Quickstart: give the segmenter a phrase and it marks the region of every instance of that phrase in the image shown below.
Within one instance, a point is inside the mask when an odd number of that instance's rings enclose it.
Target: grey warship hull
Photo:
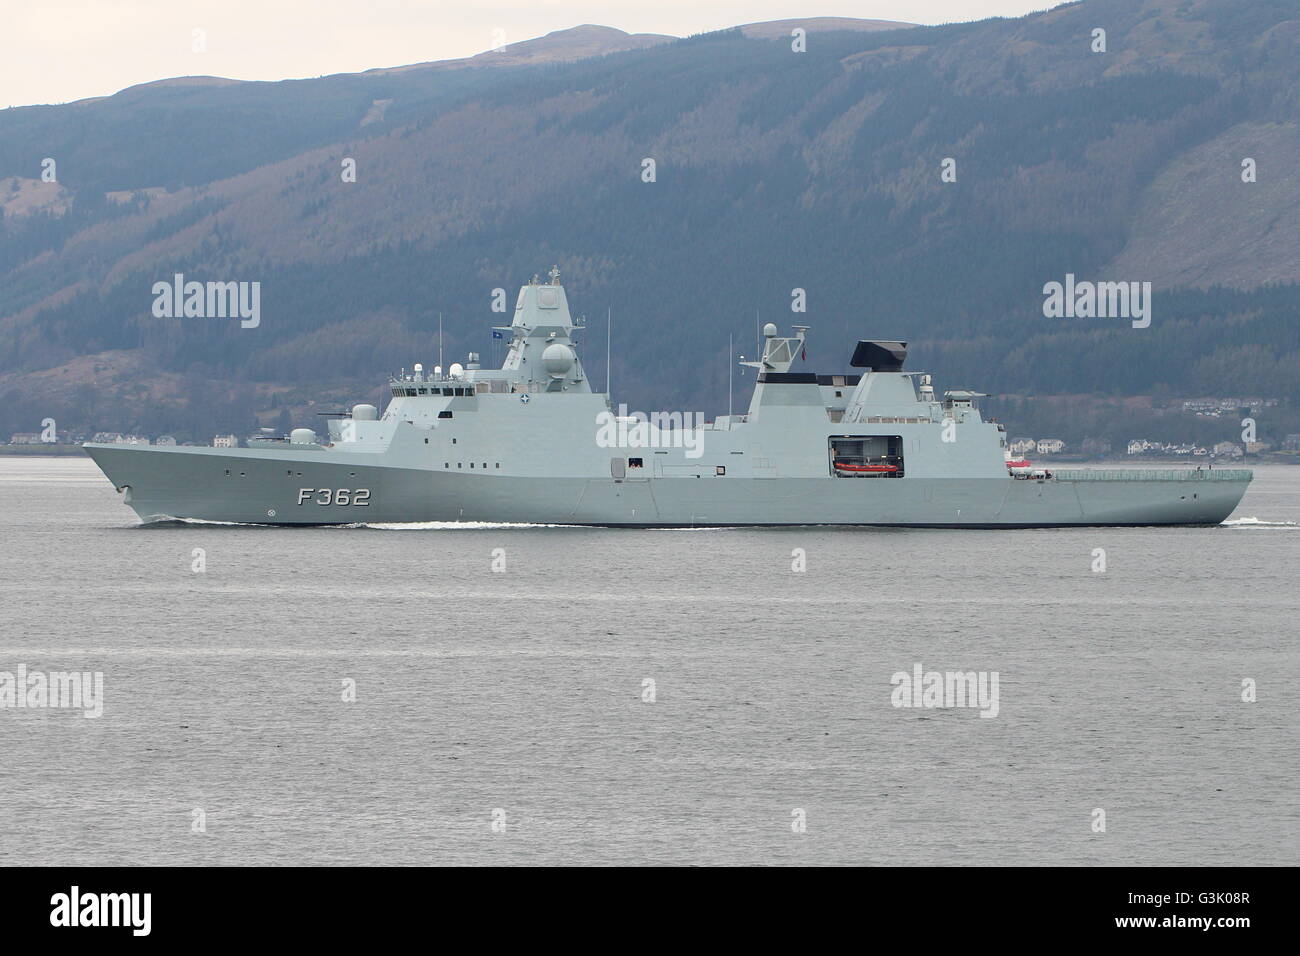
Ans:
[[[827,525],[996,528],[1077,526],[1208,525],[1221,523],[1237,506],[1251,477],[1249,471],[1169,471],[1158,477],[1148,472],[1055,472],[1051,479],[968,478],[842,481],[821,478],[689,479],[535,478],[441,473],[427,469],[301,460],[247,450],[145,448],[90,445],[86,449],[142,520],[192,519],[223,522],[292,525],[434,522],[482,522],[648,527]],[[363,504],[325,505],[317,489],[371,491]],[[316,492],[302,505],[297,502],[305,486]]]
[[[392,400],[381,417],[374,406],[362,405],[329,421],[326,438],[298,428],[288,440],[231,448],[87,444],[86,450],[143,521],[178,519],[284,525],[468,522],[654,527],[825,525],[998,528],[1106,525],[1209,525],[1223,522],[1239,503],[1252,477],[1248,470],[1033,470],[1009,461],[1003,428],[981,418],[972,392],[955,391],[936,398],[928,376],[902,371],[905,343],[860,341],[850,364],[863,372],[828,375],[790,371],[803,349],[805,330],[784,338],[769,324],[760,361],[746,363],[757,375],[748,412],[707,421],[684,414],[628,415],[590,387],[578,356],[564,288],[551,281],[521,288],[502,369],[479,369],[476,359],[425,375],[420,366],[391,380]]]

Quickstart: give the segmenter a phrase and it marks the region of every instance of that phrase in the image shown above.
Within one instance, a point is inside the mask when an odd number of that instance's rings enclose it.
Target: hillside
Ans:
[[[558,263],[575,307],[591,315],[588,367],[603,382],[604,310],[614,311],[615,397],[636,408],[725,408],[728,335],[751,344],[756,320],[811,325],[809,365],[842,370],[856,337],[909,338],[914,366],[935,370],[942,386],[1019,394],[1274,394],[1300,400],[1300,126],[1300,6],[1289,0],[1087,0],[1038,15],[935,27],[809,20],[807,52],[792,52],[788,24],[756,25],[681,40],[585,26],[465,60],[277,83],[164,81],[73,104],[0,111],[0,433],[34,430],[47,414],[79,427],[196,433],[309,414],[304,402],[374,399],[387,371],[436,359],[439,312],[448,356],[490,349],[491,297]],[[261,282],[263,319],[255,330],[227,320],[153,318],[151,285],[178,272],[190,279]],[[1154,283],[1152,326],[1135,330],[1126,319],[1045,319],[1042,286],[1065,277]],[[42,158],[57,159],[58,183],[39,183]],[[790,313],[793,288],[807,290],[807,313]],[[1241,182],[1242,158],[1255,159],[1257,182]],[[1106,53],[1090,50],[1095,27],[1106,29]],[[956,182],[941,181],[941,163],[955,158]],[[641,180],[645,157],[656,160],[655,182]],[[355,160],[356,182],[339,175],[344,158]]]

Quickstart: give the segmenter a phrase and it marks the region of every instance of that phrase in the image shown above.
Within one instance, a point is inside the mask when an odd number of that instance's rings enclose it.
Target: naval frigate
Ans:
[[[709,421],[679,414],[629,415],[593,387],[579,357],[574,324],[557,269],[545,282],[535,277],[520,289],[511,324],[493,330],[509,344],[500,369],[484,369],[473,352],[464,365],[405,371],[390,380],[391,400],[381,415],[375,405],[361,404],[326,420],[326,435],[303,427],[282,438],[250,439],[243,448],[86,444],[85,449],[144,522],[180,519],[283,525],[444,522],[485,522],[644,527],[834,525],[991,528],[1217,524],[1230,516],[1253,476],[1249,470],[1042,469],[1010,456],[1003,425],[982,419],[975,392],[954,389],[937,396],[930,375],[904,370],[906,342],[861,339],[853,349],[846,375],[790,370],[804,349],[808,326],[784,336],[770,323],[762,331],[761,359],[745,363],[757,373],[748,410]]]

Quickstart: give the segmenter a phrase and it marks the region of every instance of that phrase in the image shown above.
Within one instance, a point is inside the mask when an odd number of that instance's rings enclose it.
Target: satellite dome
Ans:
[[[777,326],[773,323],[766,323],[763,328],[763,332],[764,336],[769,338],[777,336],[778,330]]]
[[[568,374],[575,361],[575,354],[569,346],[559,342],[555,342],[547,346],[542,353],[542,362],[547,372],[554,378],[561,378]]]
[[[464,369],[460,363],[452,363],[448,371],[448,376],[454,379],[458,379],[462,377]]]

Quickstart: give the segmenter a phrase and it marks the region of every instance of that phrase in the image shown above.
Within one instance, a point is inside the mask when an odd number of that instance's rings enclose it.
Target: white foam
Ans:
[[[1224,527],[1271,529],[1300,529],[1300,523],[1287,521],[1264,521],[1253,515],[1239,518],[1226,520],[1220,524]]]
[[[174,523],[237,527],[269,527],[274,525],[255,522],[242,522],[189,518],[183,518],[168,516],[157,516],[145,521],[141,521],[142,526],[163,523]]]

